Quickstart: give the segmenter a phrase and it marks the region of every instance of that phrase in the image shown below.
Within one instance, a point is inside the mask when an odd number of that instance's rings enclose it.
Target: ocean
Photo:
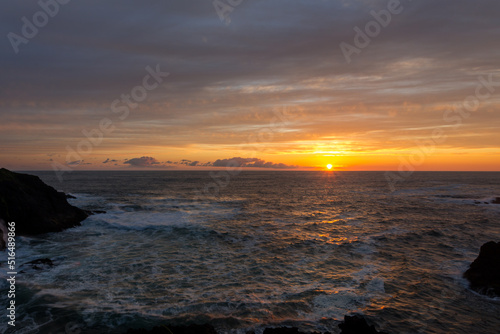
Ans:
[[[470,290],[462,274],[477,256],[481,245],[489,241],[500,241],[500,205],[492,204],[493,199],[500,196],[500,172],[416,172],[398,184],[391,192],[383,172],[344,172],[246,171],[236,174],[202,171],[128,171],[76,172],[64,174],[64,181],[60,183],[53,172],[31,172],[53,187],[76,196],[69,203],[87,210],[106,211],[88,217],[80,227],[40,236],[16,238],[18,263],[16,327],[8,328],[6,319],[0,322],[0,333],[123,333],[128,328],[150,327],[161,324],[211,323],[219,333],[245,333],[251,329],[259,333],[267,326],[295,326],[302,330],[340,332],[337,326],[345,314],[362,313],[380,329],[392,333],[497,333],[500,326],[500,300],[480,295]],[[43,258],[51,259],[54,265],[36,269],[24,263]],[[7,306],[7,293],[1,293],[0,304]],[[2,291],[8,291],[7,281],[1,279]],[[2,258],[1,275],[5,277],[7,270]]]

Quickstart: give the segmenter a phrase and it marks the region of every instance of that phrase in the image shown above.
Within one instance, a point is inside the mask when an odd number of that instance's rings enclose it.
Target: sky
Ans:
[[[17,170],[150,169],[199,169],[222,168],[228,164],[257,169],[281,170],[324,169],[328,163],[336,170],[458,170],[500,171],[500,3],[496,0],[473,1],[455,0],[237,0],[143,1],[51,0],[27,1],[5,0],[0,4],[0,167]]]

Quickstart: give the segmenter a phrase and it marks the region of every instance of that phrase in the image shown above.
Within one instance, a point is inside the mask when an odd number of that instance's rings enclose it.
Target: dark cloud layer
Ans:
[[[133,167],[147,167],[162,168],[174,166],[204,167],[232,167],[230,168],[239,167],[260,168],[283,169],[294,169],[299,167],[297,166],[280,163],[267,162],[258,158],[246,158],[236,157],[228,159],[218,159],[214,162],[201,163],[198,161],[193,161],[185,159],[175,162],[169,161],[162,163],[153,157],[144,156],[139,158],[126,159],[123,164]],[[112,161],[118,161],[108,159],[102,163],[105,164]],[[79,164],[80,161],[76,162],[72,162],[71,164]]]
[[[284,169],[291,169],[299,167],[297,166],[288,165],[281,163],[267,162],[261,159],[255,158],[248,158],[234,157],[230,159],[219,159],[212,163],[212,167],[246,167],[261,168]]]
[[[138,158],[133,158],[125,161],[124,164],[127,164],[131,166],[138,167],[154,167],[152,166],[160,165],[160,162],[155,159],[156,158],[145,156]]]

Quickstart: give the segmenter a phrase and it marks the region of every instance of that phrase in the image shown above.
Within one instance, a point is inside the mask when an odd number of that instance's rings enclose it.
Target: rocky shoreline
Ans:
[[[493,297],[500,297],[500,242],[490,241],[481,246],[479,255],[471,265],[469,269],[463,275],[470,283],[470,288],[478,293]]]
[[[11,222],[15,222],[15,229],[16,235],[35,235],[53,232],[58,232],[72,227],[79,226],[82,221],[88,217],[89,213],[85,211],[73,206],[68,203],[66,194],[57,191],[52,187],[45,184],[41,179],[36,176],[25,174],[12,172],[3,168],[0,171],[0,218],[4,223]],[[0,229],[1,236],[0,240],[4,241],[0,246],[0,250],[5,247],[5,233]]]
[[[149,330],[145,329],[130,329],[124,334],[218,334],[214,327],[208,324],[202,325],[176,326],[171,326],[166,324],[164,325],[157,326]],[[380,332],[376,330],[374,325],[369,325],[365,318],[361,315],[355,314],[351,316],[345,316],[343,321],[338,326],[341,330],[340,334],[388,334],[385,332]],[[295,327],[278,327],[276,328],[265,328],[262,334],[333,334],[329,332],[303,332]],[[255,334],[255,331],[250,331],[245,334]]]

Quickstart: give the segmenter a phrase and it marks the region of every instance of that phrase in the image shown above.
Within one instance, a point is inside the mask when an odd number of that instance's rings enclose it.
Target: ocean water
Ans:
[[[41,236],[17,238],[17,262],[21,264],[41,258],[52,258],[54,266],[36,270],[27,265],[19,265],[17,280],[17,319],[15,328],[8,328],[6,319],[0,321],[0,333],[121,333],[132,327],[150,327],[166,322],[174,324],[210,323],[221,333],[243,333],[252,329],[259,333],[268,326],[296,326],[303,330],[339,332],[337,325],[346,313],[362,313],[380,329],[393,333],[497,333],[500,326],[500,300],[479,295],[470,290],[461,275],[477,256],[480,246],[489,240],[500,241],[500,205],[489,204],[500,192],[500,173],[421,172],[399,183],[395,192],[390,191],[383,172],[245,172],[230,176],[204,171],[190,172],[176,171],[110,172],[75,172],[65,175],[65,181],[60,183],[52,172],[32,172],[57,189],[75,195],[71,203],[84,209],[107,211],[88,217],[80,227]],[[0,302],[6,308],[7,296],[2,292]],[[5,262],[2,258],[1,276],[6,276]],[[7,282],[1,279],[2,291],[7,291]]]

